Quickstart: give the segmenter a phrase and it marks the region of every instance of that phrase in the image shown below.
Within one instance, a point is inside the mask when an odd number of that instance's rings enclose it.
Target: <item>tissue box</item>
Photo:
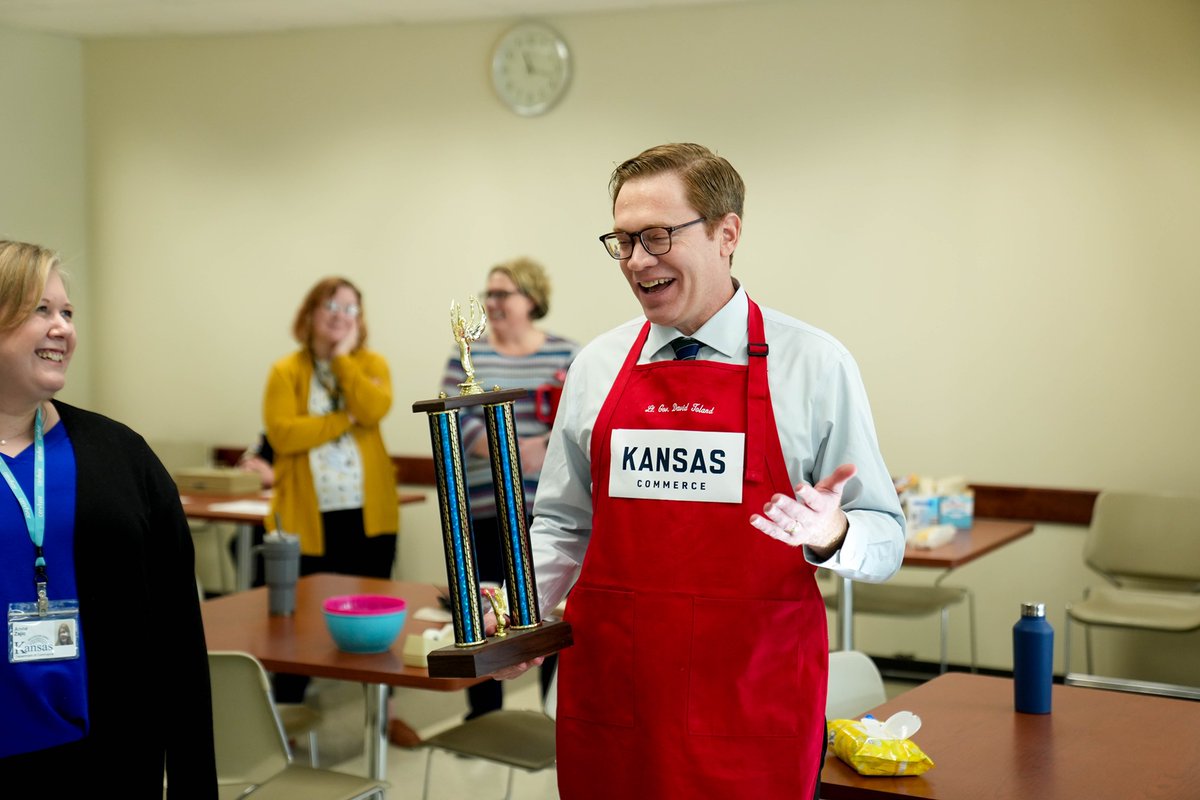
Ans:
[[[958,529],[969,529],[973,523],[974,496],[972,490],[961,493],[948,495],[941,498],[939,506],[939,523],[952,525]]]
[[[938,524],[939,518],[939,509],[941,498],[936,495],[909,494],[905,500],[906,527],[910,530],[917,530]]]
[[[205,494],[247,494],[259,492],[262,487],[261,480],[257,474],[235,468],[218,467],[214,468],[191,468],[175,471],[174,478],[180,493]]]
[[[410,634],[406,637],[403,649],[403,662],[409,666],[424,668],[428,668],[428,654],[433,651],[453,644],[453,625],[449,624],[440,629],[431,629],[427,632],[437,631],[438,636],[428,636],[420,634]]]

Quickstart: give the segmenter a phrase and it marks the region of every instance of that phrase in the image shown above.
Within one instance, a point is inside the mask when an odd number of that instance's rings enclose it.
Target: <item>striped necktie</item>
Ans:
[[[699,351],[701,346],[701,342],[695,339],[688,337],[679,337],[669,342],[674,351],[676,360],[695,360]]]

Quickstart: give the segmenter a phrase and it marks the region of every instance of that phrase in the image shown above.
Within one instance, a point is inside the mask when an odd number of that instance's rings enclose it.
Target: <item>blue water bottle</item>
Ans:
[[[1021,617],[1013,627],[1013,664],[1015,709],[1020,713],[1046,714],[1051,712],[1051,690],[1053,679],[1053,630],[1045,617],[1045,605],[1041,603],[1022,603]]]

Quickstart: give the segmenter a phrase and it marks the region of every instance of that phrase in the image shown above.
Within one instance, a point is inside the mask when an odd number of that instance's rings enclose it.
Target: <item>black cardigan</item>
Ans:
[[[75,561],[82,630],[87,639],[89,733],[81,742],[0,760],[0,794],[5,796],[17,786],[29,786],[33,796],[84,796],[115,788],[122,797],[162,799],[164,762],[172,798],[217,798],[210,683],[190,532],[174,481],[140,435],[107,417],[54,401],[75,454],[77,477],[75,529]],[[70,786],[79,794],[62,793]]]

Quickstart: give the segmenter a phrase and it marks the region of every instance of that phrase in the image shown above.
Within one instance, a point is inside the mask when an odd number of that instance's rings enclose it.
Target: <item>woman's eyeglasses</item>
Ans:
[[[511,296],[524,294],[520,291],[496,290],[490,290],[479,293],[479,298],[486,301],[490,300],[498,302],[504,302]]]
[[[328,313],[335,314],[341,313],[350,318],[356,318],[360,316],[361,312],[360,306],[356,304],[350,304],[344,306],[333,300],[330,300],[324,303],[323,307]]]

